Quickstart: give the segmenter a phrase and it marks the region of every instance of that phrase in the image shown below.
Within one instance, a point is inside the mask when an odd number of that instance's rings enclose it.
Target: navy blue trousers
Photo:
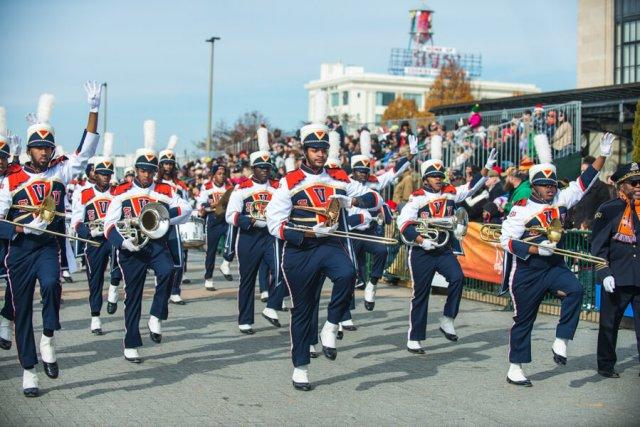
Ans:
[[[264,261],[260,264],[258,276],[259,290],[261,293],[269,290],[269,280],[271,272],[268,265]]]
[[[227,262],[232,262],[235,256],[236,241],[238,233],[238,228],[228,224],[225,240],[224,246],[223,257]]]
[[[143,291],[148,268],[153,270],[156,278],[155,291],[151,307],[150,314],[164,320],[168,319],[168,303],[174,271],[173,264],[166,242],[162,241],[152,241],[139,252],[118,251],[118,263],[121,269],[124,283],[125,299],[124,303],[125,327],[126,331],[124,341],[124,348],[134,348],[142,346],[142,342],[139,329],[139,323],[141,314]]]
[[[450,249],[446,249],[428,252],[418,247],[412,247],[409,251],[409,262],[410,272],[413,284],[413,291],[411,300],[409,336],[409,340],[419,341],[426,339],[426,329],[428,310],[428,305],[432,281],[436,272],[444,276],[448,283],[447,297],[443,312],[444,316],[455,318],[458,314],[463,288],[463,275],[462,270],[455,256]]]
[[[112,250],[112,245],[107,241],[103,239],[99,248],[89,244],[85,250],[86,271],[89,287],[89,303],[92,316],[99,316],[102,306],[103,301],[102,294],[104,282],[104,274],[109,262]]]
[[[383,275],[387,254],[387,248],[383,244],[372,242],[353,239],[351,242],[358,264],[359,269],[359,277],[364,283],[365,279],[365,258],[367,253],[371,255],[372,264],[370,274],[370,279],[380,279]],[[367,235],[374,235],[372,233]]]
[[[220,239],[227,234],[229,227],[227,223],[223,222],[215,224],[209,225],[209,220],[207,220],[207,244],[205,264],[205,279],[212,279],[215,263],[216,255]]]
[[[117,249],[112,246],[111,255],[111,265],[110,272],[111,284],[115,284],[119,283],[122,279],[122,273],[118,264],[117,259]]]
[[[290,334],[292,342],[292,360],[295,367],[310,364],[309,346],[317,342],[317,319],[320,294],[325,277],[329,278],[333,283],[331,299],[328,308],[328,321],[337,325],[348,308],[355,284],[356,274],[355,268],[345,248],[337,238],[324,238],[322,244],[305,247],[298,247],[285,243],[283,251],[282,263],[284,275],[291,297],[292,304],[291,315]]]
[[[60,330],[59,314],[61,293],[60,274],[60,249],[56,239],[51,238],[40,244],[31,241],[19,235],[15,241],[10,243],[6,260],[6,264],[11,295],[11,302],[15,316],[15,332],[18,355],[22,367],[29,367],[38,364],[33,327],[33,302],[36,280],[40,283],[40,293],[43,301],[42,316],[44,329],[55,330]]]
[[[510,274],[510,288],[514,309],[514,323],[510,331],[509,350],[509,359],[511,363],[531,363],[531,334],[540,304],[548,291],[556,295],[561,295],[561,303],[560,318],[556,330],[556,338],[573,339],[578,324],[583,293],[582,286],[564,262],[555,265],[544,267],[539,263],[529,266],[519,259],[515,259]]]
[[[277,272],[277,259],[275,243],[275,238],[265,229],[255,229],[248,231],[240,230],[237,237],[236,247],[240,276],[240,283],[238,291],[238,324],[254,324],[255,296],[255,289],[256,279],[262,262],[266,263],[270,272]],[[276,274],[269,274],[269,298],[266,306],[277,310],[281,309],[284,289],[283,285],[277,286],[278,278]]]

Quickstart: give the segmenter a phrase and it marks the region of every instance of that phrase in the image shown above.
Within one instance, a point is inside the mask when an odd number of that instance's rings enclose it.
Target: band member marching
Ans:
[[[421,164],[421,172],[423,187],[412,194],[397,218],[397,225],[405,240],[414,243],[409,250],[409,267],[413,285],[407,346],[409,353],[425,354],[421,341],[426,338],[426,325],[431,284],[436,271],[444,276],[448,283],[447,297],[440,323],[440,330],[447,339],[454,341],[458,339],[454,326],[454,320],[458,314],[463,287],[463,273],[455,254],[461,252],[458,240],[453,237],[451,231],[445,231],[448,235],[447,243],[439,246],[439,242],[421,235],[417,228],[421,219],[453,217],[455,204],[471,196],[483,186],[488,172],[496,162],[495,148],[490,154],[481,174],[476,176],[468,185],[457,187],[444,183],[445,174],[440,151],[432,151],[432,159]]]
[[[167,231],[170,226],[186,221],[191,213],[191,206],[176,194],[168,184],[153,182],[158,169],[158,158],[152,148],[155,137],[155,124],[148,120],[144,122],[145,148],[136,151],[135,180],[119,185],[114,191],[114,197],[107,211],[104,222],[105,235],[111,244],[117,248],[117,259],[121,270],[125,293],[124,310],[125,320],[124,357],[127,361],[138,363],[143,362],[137,350],[142,344],[139,328],[144,284],[148,268],[154,271],[156,282],[148,326],[151,340],[160,344],[162,336],[161,321],[168,319],[168,305],[174,274],[173,262],[167,243]],[[144,247],[141,241],[144,236],[139,225],[133,225],[139,232],[138,242],[123,229],[121,224],[138,219],[145,208],[149,203],[158,203],[168,210],[168,220],[159,213],[157,227],[160,231],[166,225],[165,234],[157,238],[149,238]]]
[[[213,164],[211,170],[211,178],[201,186],[200,192],[196,201],[196,207],[200,216],[204,218],[206,223],[206,229],[207,245],[205,263],[205,289],[212,291],[216,290],[212,279],[216,256],[220,239],[225,236],[232,227],[227,224],[225,220],[225,215],[226,207],[222,208],[222,199],[225,194],[234,188],[227,178],[227,168],[223,165]],[[230,273],[228,265],[228,261],[224,260],[223,263],[226,267],[223,272]]]
[[[602,204],[595,215],[592,231],[591,254],[608,260],[608,265],[596,269],[596,275],[604,290],[601,294],[600,322],[597,349],[597,368],[600,375],[609,378],[618,378],[619,374],[615,370],[616,358],[616,347],[618,331],[625,310],[630,303],[633,308],[638,353],[640,353],[640,251],[638,243],[640,239],[640,166],[636,161],[619,167],[611,178],[615,182],[619,192],[617,198]]]
[[[159,153],[159,160],[158,181],[170,186],[177,195],[188,202],[188,188],[183,182],[177,179],[177,167],[174,149],[178,142],[178,136],[172,135],[169,140],[167,148]],[[185,303],[180,294],[183,275],[186,268],[186,251],[182,246],[179,230],[177,225],[170,228],[167,240],[174,263],[174,276],[170,299],[169,301],[174,304],[184,305]]]
[[[36,280],[39,284],[42,300],[43,334],[40,341],[40,352],[46,376],[57,379],[59,371],[55,350],[54,331],[60,329],[59,313],[61,292],[60,277],[60,248],[56,237],[45,231],[57,227],[57,222],[63,221],[66,186],[71,179],[82,171],[89,158],[93,156],[99,138],[96,133],[101,86],[95,82],[89,82],[85,84],[90,110],[87,126],[78,149],[68,157],[58,157],[55,162],[51,160],[55,149],[54,129],[49,122],[53,105],[53,96],[48,94],[41,95],[37,114],[27,132],[27,151],[31,159],[23,166],[16,164],[9,168],[0,188],[0,216],[15,223],[0,221],[0,238],[10,240],[5,261],[15,317],[16,346],[20,363],[23,368],[23,392],[26,397],[35,397],[39,395],[38,381],[35,366],[38,362],[33,329],[33,299]]]
[[[89,300],[91,315],[90,331],[97,336],[103,334],[100,316],[103,301],[102,296],[105,271],[109,264],[112,248],[111,244],[104,238],[104,219],[113,194],[110,181],[114,172],[114,166],[111,156],[113,137],[109,132],[104,135],[103,156],[95,158],[94,163],[93,185],[79,192],[79,196],[74,202],[71,222],[71,226],[75,229],[78,236],[86,239],[90,239],[100,243],[98,247],[91,245],[86,245],[84,252],[86,271],[89,287]]]
[[[269,180],[272,165],[270,159],[267,129],[261,126],[258,130],[258,151],[251,153],[249,162],[253,172],[252,178],[236,186],[230,197],[226,212],[226,220],[228,224],[238,227],[236,247],[240,276],[240,284],[238,292],[238,305],[239,309],[238,324],[241,332],[247,334],[253,334],[255,281],[262,261],[267,263],[271,271],[275,272],[277,267],[275,239],[269,233],[264,215],[265,209],[277,187],[278,183]],[[262,313],[263,317],[275,327],[281,327],[276,310],[281,310],[284,293],[284,287],[278,283],[277,276],[273,274],[270,279],[269,294],[266,306]]]
[[[336,199],[342,208],[357,206],[368,208],[381,205],[381,201],[377,195],[349,178],[345,172],[339,169],[324,169],[329,145],[328,128],[321,124],[309,124],[300,130],[305,158],[300,168],[286,174],[266,210],[266,219],[271,234],[285,241],[282,258],[282,268],[290,293],[292,305],[290,331],[292,343],[292,358],[294,369],[292,378],[294,388],[306,391],[311,390],[308,375],[308,366],[310,362],[310,346],[314,339],[311,335],[313,320],[325,276],[333,282],[332,296],[328,309],[328,318],[320,334],[324,355],[334,361],[337,355],[336,342],[338,325],[349,305],[355,284],[356,274],[354,266],[347,252],[343,238],[327,236],[338,228],[338,223],[327,224],[328,217],[320,212],[311,211],[305,208],[326,209],[332,199]],[[339,218],[344,231],[345,215],[341,213]]]
[[[560,317],[556,330],[556,338],[552,346],[553,360],[560,365],[566,365],[568,341],[573,339],[578,324],[583,292],[581,284],[565,263],[563,256],[554,253],[555,248],[562,246],[563,240],[556,244],[551,242],[546,234],[535,231],[530,227],[548,227],[554,220],[563,222],[568,209],[577,204],[596,179],[605,162],[605,158],[611,154],[613,135],[607,133],[600,142],[600,157],[564,190],[558,190],[555,166],[551,162],[551,150],[544,134],[534,136],[534,143],[541,163],[530,168],[529,175],[532,191],[531,196],[515,204],[503,224],[500,239],[501,247],[513,255],[511,268],[506,270],[514,311],[514,322],[509,335],[509,359],[510,365],[507,375],[507,383],[523,386],[533,385],[522,370],[522,363],[531,363],[531,334],[539,307],[546,293],[550,291],[561,299]],[[521,240],[529,238],[526,242]]]

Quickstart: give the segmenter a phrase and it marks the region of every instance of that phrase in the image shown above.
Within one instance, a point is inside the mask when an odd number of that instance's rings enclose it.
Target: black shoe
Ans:
[[[295,389],[301,391],[311,391],[312,389],[312,387],[310,383],[300,383],[293,381],[292,382],[292,383]]]
[[[115,303],[107,302],[107,313],[111,315],[113,315],[117,310],[117,303]]]
[[[369,302],[365,300],[364,302],[364,306],[367,311],[373,311],[375,306],[375,301],[373,302]]]
[[[316,358],[318,357],[318,353],[314,351],[310,351],[310,358]]]
[[[620,375],[614,370],[597,370],[598,374],[606,378],[620,378]]]
[[[563,356],[559,355],[552,350],[554,362],[559,365],[566,365],[567,361],[567,358]]]
[[[438,328],[445,337],[447,339],[453,342],[459,341],[458,340],[458,336],[455,334],[450,334],[446,332],[441,328]]]
[[[91,330],[91,333],[95,335],[104,335],[104,334],[101,328],[97,328],[99,329],[95,329]]]
[[[337,356],[337,349],[333,348],[330,348],[323,345],[323,352],[325,356],[326,357],[331,360],[335,360]]]
[[[59,369],[58,364],[57,362],[49,363],[43,361],[43,366],[45,374],[50,378],[54,379],[58,378],[59,374]]]
[[[361,282],[360,282],[355,285],[355,289],[362,290],[366,289],[365,288],[365,283]]]
[[[131,358],[124,356],[125,360],[132,363],[138,364],[142,363],[143,359],[141,357],[137,357]]]
[[[222,273],[224,278],[225,278],[225,280],[229,281],[233,281],[233,278],[231,274],[224,274],[220,268],[218,266],[218,271],[219,269],[221,273]]]
[[[407,349],[410,353],[423,355],[426,354],[425,350],[422,348],[418,349],[414,349],[407,347]]]
[[[262,298],[261,296],[261,302],[263,302],[263,303],[268,301],[268,298]]]
[[[338,331],[336,337],[338,340],[342,340],[344,335],[344,332],[342,331]]]
[[[185,284],[190,284],[191,282],[191,280],[186,278],[182,280],[182,283]]]
[[[240,329],[240,332],[247,335],[251,335],[255,333],[253,330],[254,329],[245,329],[247,330]]]
[[[37,388],[26,388],[28,389],[23,389],[23,393],[25,397],[39,397],[39,389]]]
[[[357,331],[358,329],[359,328],[355,325],[342,325],[343,330],[348,331]]]
[[[152,341],[159,344],[160,342],[161,344],[162,334],[158,334],[153,332],[150,330],[149,329],[149,334]]]
[[[262,316],[264,318],[275,327],[279,328],[282,326],[278,319],[273,319],[267,316],[263,313]]]
[[[4,338],[0,338],[0,348],[4,350],[10,350],[12,346],[12,341],[3,339]]]
[[[517,381],[511,380],[508,376],[507,378],[507,382],[514,385],[526,387],[532,387],[532,382],[528,379],[527,379],[523,381]]]

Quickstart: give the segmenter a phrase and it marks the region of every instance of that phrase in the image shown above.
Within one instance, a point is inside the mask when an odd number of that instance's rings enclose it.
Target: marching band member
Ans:
[[[177,195],[189,203],[188,188],[182,181],[177,179],[177,167],[174,149],[178,142],[178,136],[172,135],[169,140],[167,148],[159,153],[159,160],[158,181],[170,186]],[[186,251],[182,246],[179,230],[177,225],[171,227],[168,236],[168,244],[174,263],[174,275],[172,288],[169,302],[179,305],[186,304],[180,295],[181,290],[180,287],[186,266]]]
[[[91,323],[90,328],[92,334],[99,335],[103,334],[100,316],[103,301],[102,296],[104,281],[104,274],[109,262],[112,248],[110,243],[104,238],[102,226],[97,225],[104,220],[113,193],[109,183],[114,172],[114,167],[111,155],[113,139],[113,134],[107,132],[104,136],[103,156],[95,158],[94,163],[93,185],[79,192],[79,198],[74,201],[71,224],[79,237],[99,242],[101,246],[86,245],[84,252],[87,278],[89,287],[89,300],[91,315]]]
[[[360,139],[361,154],[352,156],[351,161],[352,173],[350,177],[371,189],[380,192],[389,185],[408,168],[411,167],[411,161],[414,155],[418,153],[418,138],[412,134],[408,136],[410,151],[408,157],[401,157],[391,169],[379,176],[371,176],[371,142],[369,130],[361,130]],[[371,255],[372,263],[370,277],[364,288],[364,306],[369,311],[373,311],[375,304],[375,294],[378,281],[382,277],[388,252],[386,247],[381,243],[359,240],[354,240],[352,244],[360,270],[364,272],[365,257],[367,253]],[[365,210],[357,207],[351,208],[349,212],[352,229],[356,234],[373,235],[379,235],[378,231],[379,225],[375,219],[381,214],[385,224],[389,224],[393,221],[390,209],[385,204],[382,209],[368,210],[369,215],[365,215]]]
[[[38,382],[35,366],[38,362],[33,329],[33,301],[36,279],[39,283],[42,300],[43,333],[40,343],[40,351],[46,375],[57,379],[59,372],[54,345],[54,331],[60,329],[59,314],[61,291],[59,254],[61,249],[56,238],[44,231],[56,227],[58,221],[64,221],[59,215],[64,213],[64,199],[67,183],[76,175],[82,171],[89,158],[93,156],[99,138],[96,133],[101,86],[95,82],[86,82],[85,87],[90,108],[88,123],[78,149],[67,158],[63,156],[51,161],[55,148],[54,131],[49,121],[53,104],[53,96],[47,93],[41,96],[36,116],[28,116],[34,121],[28,129],[27,150],[31,160],[23,166],[16,164],[9,168],[0,188],[0,216],[23,225],[0,222],[0,238],[9,239],[9,244],[5,260],[15,316],[16,344],[20,363],[23,368],[23,392],[26,397],[35,397],[39,395]],[[45,201],[53,199],[58,215],[50,222],[43,217],[44,212],[18,208],[20,206],[41,207]]]
[[[615,182],[619,192],[617,198],[603,203],[596,212],[592,232],[591,254],[608,260],[608,265],[596,270],[596,275],[604,290],[601,294],[601,302],[597,351],[598,374],[608,378],[619,378],[619,374],[615,371],[617,334],[624,312],[628,305],[632,304],[634,316],[637,346],[640,355],[640,268],[638,243],[640,238],[640,166],[636,161],[619,167],[611,178]]]
[[[239,312],[238,321],[240,332],[253,335],[255,282],[260,265],[263,260],[268,264],[271,271],[276,271],[277,262],[274,237],[270,235],[264,219],[255,218],[250,215],[252,210],[264,213],[264,205],[268,203],[277,187],[278,183],[269,181],[269,177],[272,165],[270,159],[268,140],[268,130],[261,126],[258,130],[258,144],[259,150],[250,154],[250,163],[253,173],[251,178],[236,186],[231,194],[226,212],[226,220],[228,224],[238,227],[238,233],[236,245],[240,276],[240,283],[238,293],[238,300]],[[283,286],[278,286],[275,275],[270,278],[269,295],[266,306],[261,315],[275,327],[281,327],[276,310],[282,309]],[[253,207],[254,202],[258,202],[257,206]]]
[[[514,256],[510,270],[505,270],[509,276],[509,287],[514,309],[514,322],[510,332],[509,359],[510,365],[507,375],[507,383],[523,386],[532,386],[531,381],[523,374],[522,363],[531,363],[531,334],[539,306],[545,294],[550,291],[561,298],[561,311],[552,350],[554,360],[557,364],[565,365],[567,360],[567,344],[574,336],[578,324],[583,291],[580,283],[566,265],[563,256],[553,254],[557,244],[549,242],[546,235],[528,231],[529,227],[547,227],[555,218],[564,223],[566,212],[580,200],[594,182],[605,162],[605,158],[611,154],[613,135],[607,133],[600,142],[600,157],[564,190],[558,190],[555,166],[551,162],[551,150],[545,135],[535,135],[534,142],[541,163],[530,168],[529,175],[532,191],[530,197],[515,204],[503,224],[500,239],[501,246]],[[542,246],[534,246],[520,240],[533,236],[532,242]]]
[[[137,218],[146,204],[153,202],[159,202],[169,210],[169,225],[175,225],[187,220],[192,210],[191,206],[176,194],[169,185],[153,181],[158,169],[158,158],[152,148],[155,140],[155,124],[150,119],[144,122],[145,148],[136,151],[135,173],[135,180],[119,185],[114,191],[114,196],[104,219],[104,234],[112,245],[118,249],[117,254],[118,263],[121,269],[125,293],[125,321],[124,358],[133,363],[143,362],[137,350],[142,344],[139,327],[143,289],[148,269],[154,270],[156,285],[148,325],[151,340],[160,344],[162,336],[161,321],[168,319],[168,305],[174,272],[173,263],[167,243],[167,235],[157,239],[149,239],[148,243],[143,247],[132,238],[123,236],[116,224],[120,221]]]
[[[310,333],[324,278],[328,277],[334,284],[328,310],[328,318],[320,334],[324,355],[332,361],[337,357],[336,340],[339,322],[348,308],[356,277],[355,268],[348,255],[341,238],[326,236],[337,228],[338,224],[326,225],[327,217],[321,214],[300,209],[304,207],[326,208],[331,199],[337,199],[343,209],[356,205],[365,208],[379,206],[381,202],[376,194],[371,192],[359,183],[350,180],[346,173],[339,169],[325,169],[329,144],[329,129],[323,124],[311,124],[303,127],[300,132],[305,159],[300,168],[286,174],[266,210],[266,220],[271,234],[285,241],[282,258],[282,269],[290,292],[292,305],[290,332],[292,343],[292,358],[294,369],[292,378],[294,389],[307,391],[312,389],[308,377],[308,366],[310,362],[310,348],[313,338]],[[291,230],[290,226],[305,226],[309,231]],[[345,218],[340,214],[343,228]]]
[[[447,339],[454,341],[458,340],[453,323],[458,313],[463,287],[463,273],[455,254],[461,252],[458,241],[449,232],[449,242],[441,247],[436,247],[437,243],[421,235],[415,228],[421,218],[441,218],[453,216],[456,204],[473,195],[483,186],[488,172],[496,162],[496,149],[492,150],[484,167],[469,185],[457,187],[444,183],[445,170],[440,151],[432,149],[432,158],[422,163],[421,168],[423,187],[412,194],[397,219],[397,225],[405,240],[414,244],[409,251],[409,267],[413,285],[407,346],[409,352],[419,354],[425,353],[421,343],[426,337],[426,326],[431,283],[436,272],[442,274],[448,282],[447,297],[440,323],[440,330]]]
[[[216,290],[212,279],[215,266],[215,260],[219,242],[221,238],[225,236],[231,227],[226,223],[224,214],[225,209],[215,209],[220,207],[221,200],[226,193],[231,191],[234,188],[227,178],[227,168],[223,165],[213,164],[211,170],[211,178],[202,185],[198,196],[196,200],[196,208],[200,216],[204,218],[206,223],[207,245],[205,263],[205,289],[212,291]],[[230,273],[228,260],[224,260],[220,268],[223,273],[227,275]]]

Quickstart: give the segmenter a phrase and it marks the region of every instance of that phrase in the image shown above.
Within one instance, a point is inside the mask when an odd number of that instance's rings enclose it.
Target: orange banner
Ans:
[[[468,277],[492,283],[500,284],[502,279],[502,274],[504,253],[498,243],[488,243],[481,240],[479,236],[480,223],[469,223],[467,234],[464,238],[462,245],[465,256],[458,256],[458,260],[466,277]]]

